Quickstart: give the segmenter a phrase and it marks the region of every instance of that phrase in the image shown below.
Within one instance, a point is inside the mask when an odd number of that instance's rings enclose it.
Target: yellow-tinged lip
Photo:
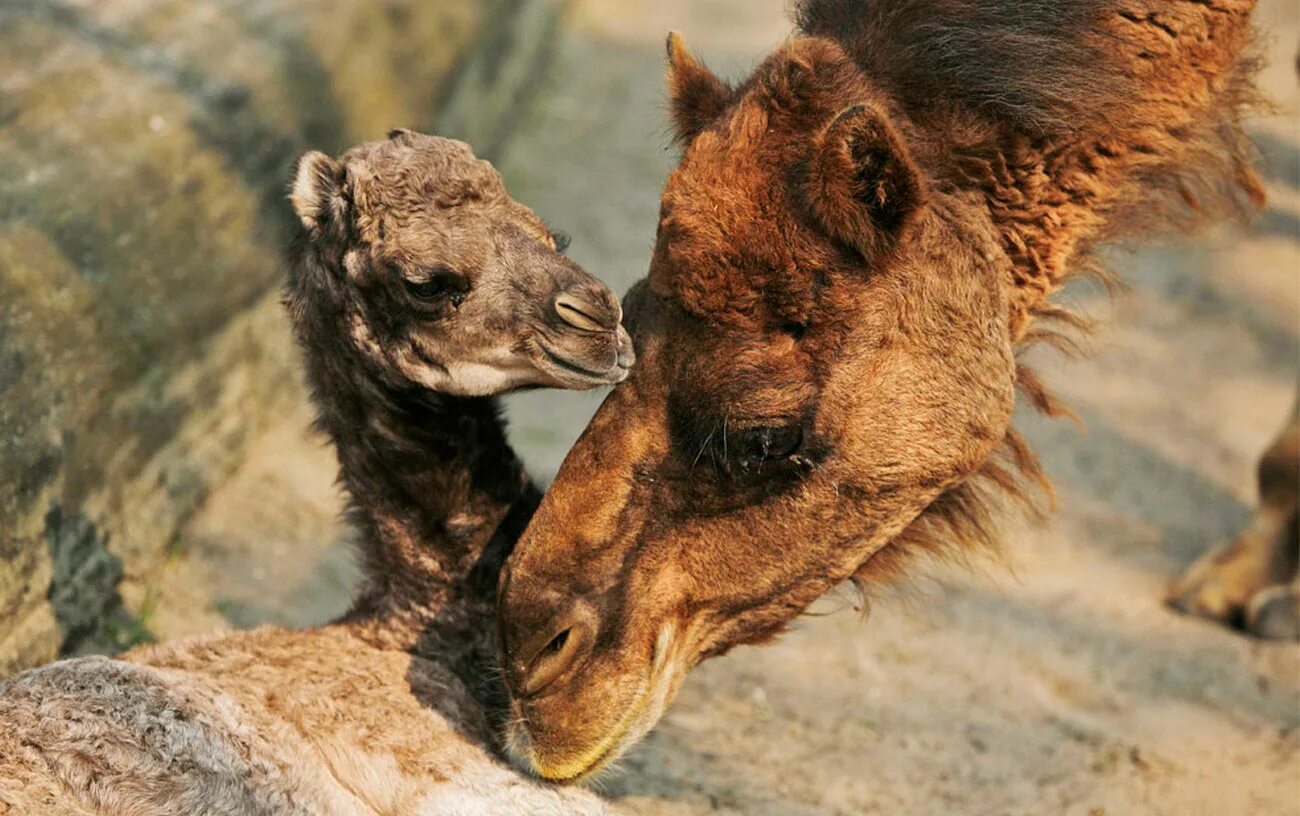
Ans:
[[[650,696],[650,682],[642,685],[635,698],[616,724],[608,730],[605,736],[586,751],[574,758],[554,764],[543,763],[534,754],[533,761],[534,768],[541,777],[554,782],[574,782],[591,773],[600,769],[645,712]]]
[[[605,736],[586,751],[574,758],[563,762],[549,764],[539,761],[534,753],[530,751],[533,769],[539,775],[547,780],[559,783],[572,783],[600,770],[646,714],[658,696],[655,691],[668,672],[668,665],[678,626],[671,622],[661,629],[656,641],[650,667],[640,687],[631,703],[615,725],[607,731]]]

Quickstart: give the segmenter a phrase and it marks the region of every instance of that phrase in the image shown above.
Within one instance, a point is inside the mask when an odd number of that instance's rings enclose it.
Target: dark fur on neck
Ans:
[[[361,352],[353,335],[350,284],[340,269],[341,254],[304,238],[294,244],[284,300],[304,353],[307,377],[318,411],[317,427],[334,441],[340,464],[340,481],[348,495],[347,518],[357,532],[366,583],[344,622],[376,645],[430,655],[465,668],[462,676],[480,684],[494,658],[493,621],[497,573],[540,498],[510,447],[495,399],[463,398],[436,393],[394,376]]]

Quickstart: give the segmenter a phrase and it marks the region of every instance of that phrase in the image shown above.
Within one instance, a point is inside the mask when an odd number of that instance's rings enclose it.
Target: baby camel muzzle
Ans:
[[[540,344],[545,360],[540,362],[558,379],[591,385],[614,384],[625,380],[636,358],[630,337],[621,324],[622,313],[620,305],[609,290],[599,285],[580,284],[560,292],[553,301]]]

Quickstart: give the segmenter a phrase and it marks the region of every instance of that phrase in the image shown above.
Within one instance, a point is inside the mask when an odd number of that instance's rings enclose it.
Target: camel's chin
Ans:
[[[580,784],[591,779],[618,759],[652,727],[658,716],[649,711],[646,704],[651,696],[648,687],[641,690],[618,720],[598,738],[576,748],[571,747],[558,751],[549,750],[547,745],[536,740],[522,720],[518,718],[511,726],[508,741],[508,752],[515,765],[530,774],[558,784]]]
[[[579,357],[568,356],[542,345],[539,354],[533,362],[538,371],[550,379],[556,387],[583,389],[618,384],[627,378],[631,367],[616,363],[611,366],[606,363],[586,360]]]
[[[668,623],[660,630],[650,664],[638,680],[629,680],[632,689],[607,727],[596,737],[587,739],[575,748],[569,738],[564,740],[565,746],[554,749],[531,732],[528,726],[529,714],[516,704],[507,737],[507,751],[516,766],[528,773],[554,783],[577,784],[588,782],[612,765],[651,730],[663,715],[686,673],[676,624]]]

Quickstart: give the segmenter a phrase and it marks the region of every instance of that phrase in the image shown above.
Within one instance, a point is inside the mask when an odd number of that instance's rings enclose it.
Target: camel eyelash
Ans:
[[[677,427],[679,444],[692,469],[705,460],[725,471],[737,466],[751,470],[762,463],[796,459],[804,446],[808,429],[806,420],[777,421],[759,424],[737,424],[726,420],[707,420],[702,416],[690,415],[680,417]]]

